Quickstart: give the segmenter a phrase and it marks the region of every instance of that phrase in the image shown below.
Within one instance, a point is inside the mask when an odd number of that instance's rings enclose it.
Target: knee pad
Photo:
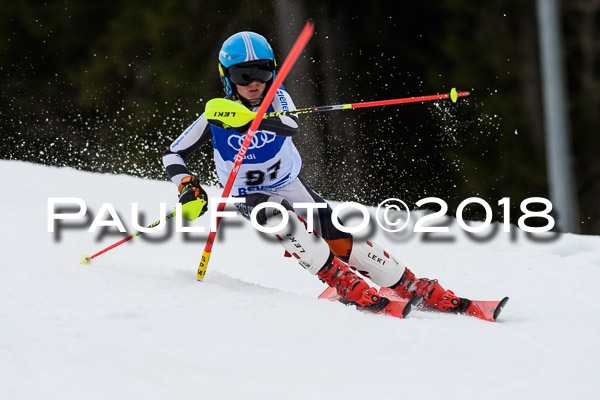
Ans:
[[[315,233],[307,232],[304,222],[292,211],[287,210],[287,214],[289,218],[287,225],[280,231],[275,234],[287,252],[291,254],[304,268],[312,274],[317,274],[321,268],[325,265],[329,258],[330,254],[330,249],[326,241],[320,237]],[[275,227],[279,225],[282,219],[281,215],[273,215],[266,220],[266,227]]]
[[[382,287],[389,287],[399,282],[406,268],[380,246],[369,241],[354,241],[348,262],[349,266],[356,269],[362,274],[370,278],[376,284]]]

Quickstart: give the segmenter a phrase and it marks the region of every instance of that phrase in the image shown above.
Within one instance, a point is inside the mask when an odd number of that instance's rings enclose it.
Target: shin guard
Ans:
[[[349,267],[357,270],[362,274],[370,278],[376,284],[383,287],[390,287],[399,281],[403,275],[406,268],[380,246],[369,241],[354,241],[348,262]]]
[[[285,249],[292,257],[296,258],[303,267],[312,274],[317,274],[322,267],[326,264],[330,256],[330,249],[326,241],[314,233],[307,232],[304,222],[292,211],[287,210],[289,220],[287,225],[279,232],[276,235]],[[278,226],[280,219],[276,217],[272,217],[267,220],[266,225],[270,227]]]

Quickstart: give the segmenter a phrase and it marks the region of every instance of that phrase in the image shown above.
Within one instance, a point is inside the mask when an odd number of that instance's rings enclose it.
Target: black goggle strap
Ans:
[[[226,94],[229,96],[233,95],[233,88],[231,85],[229,78],[226,76],[221,63],[219,61],[218,66],[218,67],[220,75],[225,87]]]

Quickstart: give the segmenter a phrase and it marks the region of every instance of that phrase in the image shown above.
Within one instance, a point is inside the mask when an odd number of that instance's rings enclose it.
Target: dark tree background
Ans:
[[[299,107],[345,103],[450,92],[451,87],[472,92],[470,97],[455,104],[445,101],[302,116],[302,133],[295,139],[304,159],[304,177],[327,198],[375,204],[389,197],[400,197],[412,206],[422,197],[437,196],[447,201],[452,211],[466,197],[479,196],[490,202],[498,220],[502,217],[498,199],[510,196],[517,219],[520,200],[533,196],[548,197],[538,55],[535,0],[453,0],[401,2],[392,7],[387,2],[292,0],[218,2],[195,0],[117,1],[91,2],[80,0],[0,2],[0,157],[102,172],[123,173],[155,179],[167,179],[160,160],[163,150],[203,111],[206,100],[223,96],[216,66],[221,43],[234,32],[252,30],[261,33],[272,43],[281,64],[307,18],[316,22],[316,33],[285,83]],[[600,0],[563,0],[561,9],[571,137],[581,228],[584,233],[600,234],[600,131]],[[218,184],[212,166],[212,148],[206,146],[188,165],[209,184]],[[475,208],[465,217],[478,217]]]

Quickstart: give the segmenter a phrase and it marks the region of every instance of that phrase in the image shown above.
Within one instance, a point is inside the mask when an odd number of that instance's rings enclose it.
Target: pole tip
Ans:
[[[81,264],[84,265],[91,265],[92,263],[92,262],[89,255],[83,255],[81,259]]]

